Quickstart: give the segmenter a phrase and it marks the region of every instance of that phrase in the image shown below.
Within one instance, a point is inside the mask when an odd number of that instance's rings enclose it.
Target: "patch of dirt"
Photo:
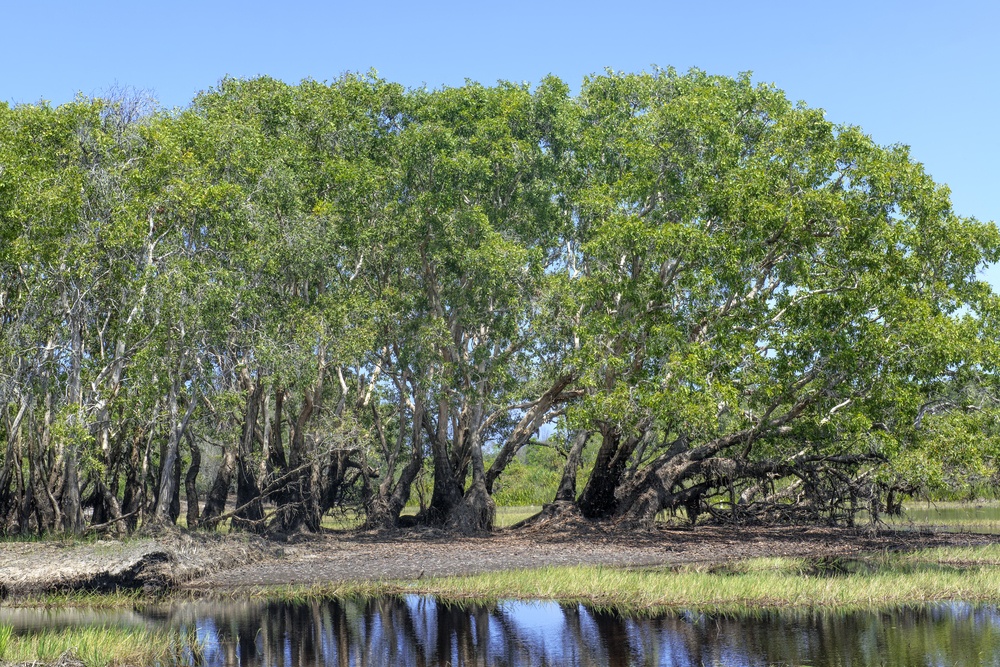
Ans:
[[[150,591],[179,588],[194,591],[233,591],[279,585],[306,585],[336,582],[418,579],[424,577],[567,565],[607,565],[627,567],[671,566],[694,563],[723,564],[734,560],[764,556],[851,558],[866,552],[986,544],[997,540],[991,535],[889,531],[874,533],[848,529],[787,527],[734,528],[730,527],[662,528],[626,532],[613,530],[610,525],[580,521],[554,521],[548,524],[538,522],[480,537],[462,537],[432,529],[297,536],[282,543],[241,535],[227,536],[169,531],[138,539],[84,543],[41,542],[0,544],[0,591],[9,596],[56,591],[128,589]]]

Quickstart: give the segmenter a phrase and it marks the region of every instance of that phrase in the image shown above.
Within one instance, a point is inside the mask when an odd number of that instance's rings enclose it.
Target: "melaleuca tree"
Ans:
[[[386,175],[386,153],[394,135],[394,106],[400,88],[374,78],[348,75],[330,84],[306,82],[294,87],[266,78],[247,81],[228,80],[197,100],[191,112],[214,142],[205,148],[218,178],[241,193],[229,224],[232,243],[225,251],[225,271],[231,292],[224,297],[230,323],[220,323],[213,345],[219,381],[245,402],[242,431],[234,453],[225,458],[202,520],[218,520],[232,471],[237,475],[237,520],[247,527],[263,527],[261,510],[253,498],[274,500],[279,506],[272,525],[276,530],[319,529],[319,521],[337,494],[345,465],[367,474],[368,461],[361,454],[357,430],[368,415],[381,354],[374,334],[379,301],[370,288],[369,266],[379,261],[379,233],[384,233],[386,200],[395,192]]]
[[[535,88],[509,84],[408,91],[372,76],[346,75],[330,83],[226,79],[181,111],[163,112],[128,94],[64,105],[0,106],[0,517],[6,530],[106,530],[178,519],[183,485],[189,525],[318,530],[323,513],[345,497],[363,506],[369,526],[394,526],[424,465],[433,473],[433,493],[424,520],[472,532],[491,527],[494,490],[506,466],[544,424],[560,416],[570,447],[557,498],[590,516],[646,524],[662,509],[686,508],[730,520],[774,519],[849,520],[861,506],[877,512],[902,490],[955,484],[968,471],[989,475],[995,460],[987,433],[993,414],[995,296],[975,271],[998,256],[996,228],[952,213],[946,189],[934,183],[903,147],[878,147],[857,128],[834,126],[817,110],[790,103],[779,90],[739,78],[661,72],[592,76],[575,99],[552,77]],[[576,475],[587,442],[597,449],[593,470],[577,498]],[[202,510],[197,493],[202,452],[216,470]]]
[[[395,379],[398,390],[411,395],[407,403],[417,419],[432,460],[434,488],[427,519],[471,531],[490,528],[493,515],[490,487],[512,456],[571,394],[566,390],[573,377],[540,342],[540,299],[557,261],[561,229],[566,219],[558,201],[557,155],[552,146],[554,126],[565,105],[566,89],[559,81],[549,79],[533,93],[527,87],[501,83],[492,89],[475,84],[438,91],[413,91],[409,98],[408,121],[399,138],[399,201],[392,255],[398,258],[393,277],[400,296],[394,346]],[[498,452],[490,469],[485,468],[484,447],[494,445]]]
[[[646,524],[662,509],[698,503],[701,496],[722,495],[732,508],[768,507],[767,496],[784,494],[824,513],[839,495],[856,495],[865,464],[883,461],[899,433],[886,425],[887,415],[916,412],[949,368],[976,362],[975,341],[962,334],[994,297],[975,274],[982,262],[997,258],[996,227],[954,215],[945,189],[935,184],[901,147],[880,148],[856,128],[833,126],[819,110],[793,105],[778,90],[739,79],[666,71],[639,75],[609,75],[591,78],[582,90],[583,122],[578,155],[588,180],[578,202],[580,289],[587,303],[579,361],[589,393],[578,414],[603,438],[594,471],[579,500],[584,515]],[[835,477],[839,481],[826,493],[822,485]]]

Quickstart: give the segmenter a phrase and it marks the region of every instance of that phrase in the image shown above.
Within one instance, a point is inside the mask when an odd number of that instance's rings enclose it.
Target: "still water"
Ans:
[[[902,528],[925,529],[958,532],[971,532],[995,534],[1000,533],[1000,506],[994,501],[981,503],[914,503],[907,506],[903,517],[889,519],[890,523]]]
[[[17,633],[69,625],[152,625],[194,629],[203,647],[197,664],[212,666],[338,666],[579,665],[624,666],[628,665],[727,666],[788,665],[840,666],[878,665],[1000,665],[1000,608],[955,603],[863,613],[768,612],[728,615],[676,612],[649,618],[635,618],[576,605],[547,602],[502,602],[494,604],[445,605],[427,597],[407,596],[370,599],[318,601],[304,604],[240,602],[215,603],[191,602],[133,611],[0,609],[0,623],[14,626]]]

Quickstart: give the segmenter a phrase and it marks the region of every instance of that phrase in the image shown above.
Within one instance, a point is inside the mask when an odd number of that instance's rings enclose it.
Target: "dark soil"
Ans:
[[[372,533],[330,533],[317,536],[300,535],[283,542],[240,536],[220,536],[172,531],[139,539],[93,542],[12,542],[0,544],[0,589],[5,597],[56,591],[86,590],[100,592],[118,589],[153,591],[171,589],[226,591],[279,585],[404,579],[563,565],[661,566],[689,563],[718,563],[758,556],[853,557],[865,552],[983,544],[995,541],[997,536],[963,533],[869,532],[838,528],[767,527],[741,528],[704,526],[689,529],[665,528],[620,533],[600,524],[574,523],[503,530],[483,537],[462,537],[427,529]]]

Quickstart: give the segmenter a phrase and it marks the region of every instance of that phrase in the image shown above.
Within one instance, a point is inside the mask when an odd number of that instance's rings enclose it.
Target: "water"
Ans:
[[[935,504],[923,503],[914,503],[907,506],[904,516],[890,522],[905,528],[930,529],[958,532],[973,532],[993,534],[1000,534],[1000,506],[995,502],[973,503],[948,503]]]
[[[16,632],[30,632],[37,628],[84,624],[147,625],[194,629],[203,645],[201,664],[212,666],[246,666],[291,667],[295,665],[366,666],[393,665],[421,667],[445,665],[602,665],[752,666],[777,665],[851,666],[862,665],[1000,665],[1000,610],[996,607],[954,603],[863,613],[831,613],[780,611],[728,616],[681,611],[650,618],[636,618],[576,605],[547,602],[509,602],[448,606],[426,597],[411,596],[288,604],[257,602],[189,602],[134,611],[0,609],[0,623],[14,626]]]

